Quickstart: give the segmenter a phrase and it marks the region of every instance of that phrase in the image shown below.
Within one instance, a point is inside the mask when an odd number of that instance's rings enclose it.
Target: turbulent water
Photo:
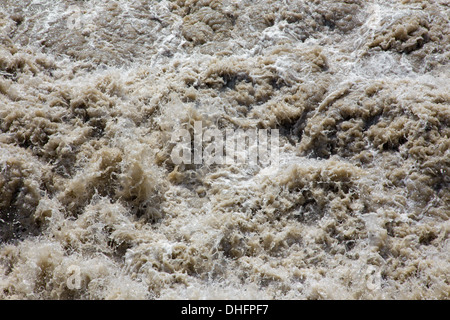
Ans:
[[[230,0],[124,1],[0,0],[0,299],[450,299],[450,175],[450,4],[448,0],[342,0],[286,1]],[[279,166],[252,166],[244,164],[176,165],[171,156],[173,130],[184,128],[192,132],[196,120],[206,129],[279,129]]]

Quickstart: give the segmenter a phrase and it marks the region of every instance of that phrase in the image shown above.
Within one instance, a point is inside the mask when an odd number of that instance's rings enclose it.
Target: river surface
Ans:
[[[449,299],[450,295],[450,66],[450,4],[449,0],[370,0],[310,1],[230,0],[126,1],[0,0],[0,299]],[[207,131],[221,133],[252,130],[278,133],[277,163],[207,162],[208,141],[201,142],[205,157],[199,163],[174,162],[174,132],[187,132],[193,138]]]

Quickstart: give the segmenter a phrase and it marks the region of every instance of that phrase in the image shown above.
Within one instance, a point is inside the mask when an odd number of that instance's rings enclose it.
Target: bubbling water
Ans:
[[[449,299],[450,132],[449,7],[444,0],[422,1],[343,1],[207,0],[23,1],[3,0],[0,9],[0,299]],[[240,162],[174,162],[172,133],[181,129],[194,141],[196,123],[201,123],[202,133],[258,130],[277,130],[277,166]]]

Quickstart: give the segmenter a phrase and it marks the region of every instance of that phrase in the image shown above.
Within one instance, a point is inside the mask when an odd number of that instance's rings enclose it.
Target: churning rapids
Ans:
[[[178,0],[174,1],[114,0],[0,0],[0,299],[450,299],[450,175],[450,4],[448,0],[304,0]],[[201,123],[204,130],[279,129],[279,165],[215,164],[175,164],[172,158],[172,133],[179,128],[193,132],[195,122]]]

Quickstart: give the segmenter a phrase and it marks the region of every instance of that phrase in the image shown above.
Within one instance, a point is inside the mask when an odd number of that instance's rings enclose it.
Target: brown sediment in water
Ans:
[[[0,299],[169,299],[176,298],[257,299],[449,299],[450,132],[449,7],[446,1],[157,1],[36,1],[26,4],[3,0],[0,9]],[[231,129],[278,129],[280,133],[280,168],[239,165],[175,165],[171,158],[171,133],[178,128],[193,130],[194,121],[202,121],[204,128]],[[80,287],[67,285],[76,269]]]

